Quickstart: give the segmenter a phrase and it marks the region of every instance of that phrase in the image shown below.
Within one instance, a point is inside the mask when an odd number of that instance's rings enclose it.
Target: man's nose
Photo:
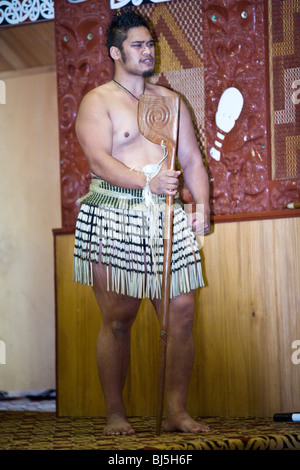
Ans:
[[[145,45],[143,50],[143,54],[150,55],[151,55],[151,47],[147,45]]]

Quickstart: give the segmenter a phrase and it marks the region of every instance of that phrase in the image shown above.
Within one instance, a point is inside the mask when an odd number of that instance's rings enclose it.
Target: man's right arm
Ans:
[[[121,162],[112,156],[113,140],[113,124],[110,117],[109,112],[101,95],[98,91],[92,91],[85,96],[80,106],[77,117],[76,124],[76,135],[89,164],[90,169],[93,174],[116,186],[135,189],[143,189],[146,183],[146,178],[144,174],[137,171],[131,170]]]

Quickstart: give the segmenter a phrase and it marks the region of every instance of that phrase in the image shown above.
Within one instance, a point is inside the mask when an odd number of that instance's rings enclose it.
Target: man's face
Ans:
[[[123,65],[127,71],[140,76],[147,77],[154,75],[155,57],[155,53],[154,42],[148,29],[144,27],[137,27],[129,30],[126,40],[123,43],[120,49]]]

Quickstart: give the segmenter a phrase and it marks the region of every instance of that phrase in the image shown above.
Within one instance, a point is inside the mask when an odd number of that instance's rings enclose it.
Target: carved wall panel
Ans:
[[[298,178],[279,181],[274,178],[271,141],[273,117],[273,111],[270,107],[270,98],[274,92],[278,103],[278,88],[270,91],[270,82],[274,79],[273,70],[269,66],[269,51],[272,57],[274,45],[269,39],[273,32],[269,26],[273,21],[269,17],[268,2],[263,0],[203,0],[203,42],[205,61],[205,124],[207,159],[211,180],[211,202],[213,213],[217,216],[235,215],[239,220],[239,215],[245,214],[257,217],[298,215],[286,209],[287,202],[300,200],[300,182]],[[223,92],[230,87],[238,88],[244,99],[242,110],[231,131],[223,131],[216,125],[216,115]],[[286,29],[286,15],[289,19],[289,26],[294,25],[293,15],[297,8],[291,8],[292,13],[282,10],[282,2],[274,1],[269,3],[281,8],[281,20],[277,18],[277,30],[280,23],[282,29]],[[290,49],[296,52],[297,35],[289,34]],[[296,160],[296,141],[295,136],[292,143],[294,156]],[[229,112],[234,112],[235,105],[233,100]],[[278,159],[285,159],[279,149]],[[277,132],[277,140],[283,128]],[[213,149],[217,149],[217,159]]]
[[[285,118],[286,90],[277,92],[269,83],[274,83],[272,63],[286,64],[282,76],[288,76],[293,71],[292,78],[299,71],[296,27],[299,21],[299,4],[294,0],[284,1],[285,9],[279,0],[178,0],[164,3],[151,3],[133,8],[145,15],[153,27],[157,41],[157,67],[154,82],[177,90],[184,97],[192,112],[199,142],[211,181],[211,207],[215,221],[249,218],[292,216],[299,215],[300,211],[290,211],[285,208],[288,202],[300,200],[299,157],[299,123],[285,126],[284,144],[278,144],[283,128],[282,124]],[[61,186],[63,226],[74,226],[78,211],[76,200],[87,191],[90,179],[88,165],[75,136],[74,125],[79,103],[86,92],[112,78],[113,65],[108,56],[105,44],[105,30],[114,12],[109,9],[109,3],[98,0],[72,4],[64,0],[56,0],[55,5],[59,115],[61,158]],[[243,99],[241,108],[231,128],[216,123],[216,114],[229,87],[239,91]],[[291,170],[279,178],[274,162],[282,161],[282,145],[286,148]],[[227,115],[233,112],[236,106],[233,100],[225,107]],[[296,119],[299,114],[299,106],[293,104],[292,114]],[[191,201],[188,191],[184,190],[182,196],[185,201]],[[273,21],[271,3],[277,13]],[[274,115],[277,133],[273,141],[274,133]],[[293,48],[286,46],[293,40]],[[292,108],[288,102],[288,112]],[[287,56],[281,57],[283,51]]]
[[[112,75],[113,65],[107,53],[105,31],[112,14],[105,1],[97,0],[74,4],[69,3],[65,0],[56,0],[55,5],[55,17],[58,91],[61,174],[61,188],[62,222],[63,227],[74,227],[79,208],[76,204],[77,199],[88,190],[90,179],[89,167],[77,140],[75,133],[75,121],[79,105],[83,97],[88,91],[110,79]]]
[[[268,104],[266,94],[268,87],[268,66],[265,33],[265,20],[264,1],[213,1],[203,2],[205,71],[206,119],[206,140],[207,158],[211,180],[213,213],[218,215],[248,212],[259,212],[268,210],[269,148],[268,134],[269,130]],[[231,130],[218,128],[215,120],[222,93],[232,87],[239,90],[243,98],[243,105],[240,114]],[[235,103],[233,98],[231,108],[218,111],[225,114],[234,112]],[[214,158],[214,148],[219,152]]]

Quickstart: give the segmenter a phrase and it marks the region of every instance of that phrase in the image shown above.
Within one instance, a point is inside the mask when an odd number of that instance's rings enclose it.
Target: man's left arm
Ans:
[[[209,185],[209,179],[197,141],[193,124],[190,113],[185,103],[181,99],[180,112],[179,132],[178,139],[178,160],[184,173],[184,181],[196,204],[197,210],[194,214],[189,217],[189,222],[193,229],[193,231],[199,235],[208,234],[210,231],[210,215],[209,196],[210,192]],[[201,209],[203,207],[203,215]]]

